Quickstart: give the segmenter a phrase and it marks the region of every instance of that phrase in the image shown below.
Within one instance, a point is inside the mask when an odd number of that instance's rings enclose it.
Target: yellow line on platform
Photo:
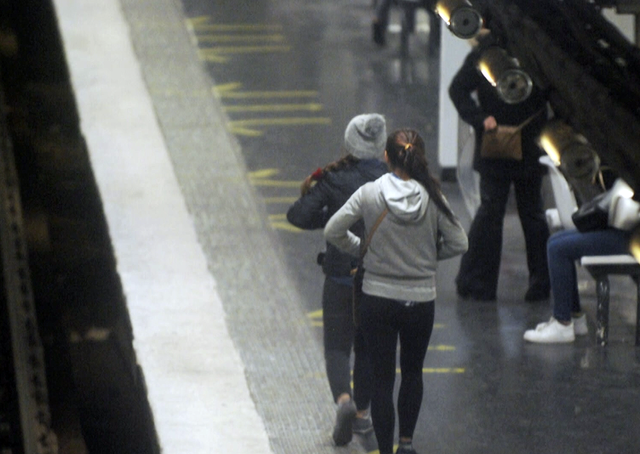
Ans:
[[[280,24],[216,24],[196,23],[192,20],[190,21],[190,25],[195,32],[238,32],[275,31],[279,31],[283,30],[283,26]]]
[[[264,168],[266,169],[261,169],[254,171],[249,172],[248,175],[251,178],[266,178],[274,176],[278,174],[279,170],[275,168]]]
[[[422,371],[423,373],[440,374],[455,374],[464,373],[466,369],[462,368],[423,368]],[[396,368],[396,373],[400,374],[401,372],[400,368]]]
[[[307,317],[312,318],[322,318],[323,312],[323,310],[321,309],[319,310],[313,311],[307,314]]]
[[[323,108],[322,104],[316,103],[309,103],[305,104],[265,104],[259,105],[237,106],[225,106],[224,110],[231,113],[250,112],[276,112],[299,111],[319,111]]]
[[[271,226],[275,229],[288,231],[293,232],[298,232],[302,230],[292,225],[285,221],[273,221],[275,222],[271,222]]]
[[[292,117],[290,118],[265,118],[257,119],[239,120],[228,122],[232,127],[261,126],[288,126],[311,125],[317,124],[320,125],[327,125],[331,123],[331,119],[327,117]]]
[[[248,91],[244,92],[240,91],[232,91],[232,89],[215,87],[212,90],[214,94],[221,98],[247,99],[248,98],[299,98],[318,97],[318,91],[306,90],[273,91]]]
[[[285,45],[262,45],[258,46],[218,46],[197,50],[201,59],[213,58],[218,57],[222,54],[224,55],[235,54],[260,53],[287,52],[291,51],[291,46]]]
[[[291,204],[295,202],[298,198],[299,197],[269,197],[264,199],[264,202],[268,204]]]
[[[271,187],[294,188],[298,188],[302,184],[298,181],[282,180],[260,179],[250,179],[251,184],[255,186]]]
[[[231,35],[209,34],[207,35],[197,35],[197,41],[200,43],[221,43],[244,42],[285,42],[285,36],[281,34],[272,34],[266,35],[262,34],[242,35]]]
[[[432,351],[451,351],[455,350],[455,347],[454,346],[444,345],[437,345],[435,346],[429,346],[428,350]]]
[[[229,127],[229,131],[233,134],[238,136],[253,137],[259,137],[263,135],[264,134],[263,132],[259,130],[255,130],[247,128],[235,127]]]
[[[229,130],[234,134],[252,137],[262,136],[263,132],[255,127],[266,126],[264,127],[277,126],[281,127],[311,125],[327,125],[331,124],[331,119],[326,117],[293,117],[289,118],[269,118],[229,121],[228,126]]]

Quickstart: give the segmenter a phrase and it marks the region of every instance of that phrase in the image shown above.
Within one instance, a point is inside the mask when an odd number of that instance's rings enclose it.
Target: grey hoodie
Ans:
[[[326,240],[343,250],[356,256],[360,254],[360,239],[348,230],[351,225],[360,219],[364,219],[367,235],[386,206],[389,212],[375,232],[364,259],[365,274],[363,288],[365,293],[386,298],[424,302],[434,300],[436,296],[435,277],[437,262],[464,253],[468,246],[467,236],[459,222],[453,222],[432,202],[424,187],[414,179],[404,181],[390,172],[373,182],[361,186],[327,223],[324,232]]]

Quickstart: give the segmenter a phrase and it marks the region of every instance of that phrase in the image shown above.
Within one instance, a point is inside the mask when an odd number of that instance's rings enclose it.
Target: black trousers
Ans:
[[[434,325],[435,301],[425,302],[399,301],[365,294],[361,304],[361,322],[371,357],[373,369],[373,389],[371,405],[372,419],[380,454],[392,454],[395,424],[395,414],[393,398],[396,369],[396,356],[398,340],[400,343],[400,359],[401,381],[399,390],[397,407],[399,431],[399,437],[412,438],[420,411],[423,394],[423,364]]]
[[[370,361],[361,330],[355,328],[353,319],[352,286],[334,282],[331,278],[325,278],[322,301],[323,311],[323,331],[325,364],[330,388],[335,402],[343,392],[352,395],[358,410],[365,410],[369,407],[371,398],[371,385],[372,377]],[[352,348],[354,352],[353,381],[353,394],[351,384],[351,370],[350,361]]]
[[[538,285],[548,288],[549,284],[546,244],[549,237],[549,231],[544,212],[541,188],[543,175],[532,168],[530,172],[519,172],[516,176],[487,173],[481,174],[480,185],[481,204],[472,223],[469,233],[469,249],[462,257],[459,271],[456,281],[459,293],[492,300],[496,298],[500,268],[503,237],[503,224],[511,185],[514,185],[517,209],[525,240],[530,287]]]

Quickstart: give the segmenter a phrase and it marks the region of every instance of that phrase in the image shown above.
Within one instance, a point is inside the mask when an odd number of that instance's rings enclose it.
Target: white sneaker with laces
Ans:
[[[585,313],[580,314],[582,315],[576,317],[572,316],[573,326],[574,324],[574,335],[587,335],[588,331],[587,318]]]
[[[556,320],[555,318],[551,317],[549,321],[537,325],[535,329],[527,330],[524,335],[524,339],[527,341],[537,343],[567,343],[575,341],[574,326],[573,320],[569,325],[564,325]]]

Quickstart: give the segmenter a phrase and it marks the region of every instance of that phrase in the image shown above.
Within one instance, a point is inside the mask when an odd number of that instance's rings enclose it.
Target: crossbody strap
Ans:
[[[545,111],[546,107],[541,109],[529,117],[523,122],[516,127],[516,130],[521,130],[532,121],[532,120]]]
[[[360,259],[361,261],[366,253],[369,246],[374,233],[388,212],[388,208],[385,208],[383,212],[379,216],[376,221],[368,235],[364,243],[361,247]]]

